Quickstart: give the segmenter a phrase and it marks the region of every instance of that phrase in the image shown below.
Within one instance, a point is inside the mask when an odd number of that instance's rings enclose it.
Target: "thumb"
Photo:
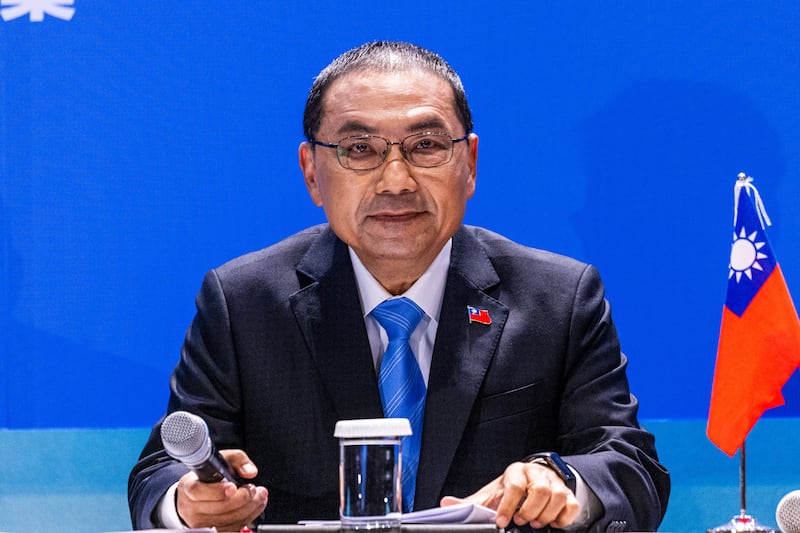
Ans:
[[[464,498],[460,498],[452,496],[446,496],[441,499],[440,504],[441,507],[445,507],[459,504],[466,503],[470,500]]]
[[[492,509],[496,509],[503,491],[499,490],[500,484],[500,478],[497,478],[474,493],[462,498],[451,496],[444,496],[440,502],[441,507],[463,503],[470,503],[484,506]]]
[[[254,478],[258,473],[258,469],[248,456],[243,450],[235,449],[229,450],[221,450],[220,453],[240,477],[247,479]]]

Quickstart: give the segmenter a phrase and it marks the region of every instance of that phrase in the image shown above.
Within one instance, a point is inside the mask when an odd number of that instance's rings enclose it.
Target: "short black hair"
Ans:
[[[339,56],[319,73],[312,85],[306,102],[303,119],[304,136],[310,141],[314,139],[322,119],[324,97],[331,84],[344,75],[357,71],[404,71],[417,69],[431,72],[438,75],[450,85],[453,91],[455,110],[467,134],[472,131],[472,119],[464,88],[460,78],[453,68],[439,55],[427,49],[411,43],[395,41],[373,41],[347,51]]]

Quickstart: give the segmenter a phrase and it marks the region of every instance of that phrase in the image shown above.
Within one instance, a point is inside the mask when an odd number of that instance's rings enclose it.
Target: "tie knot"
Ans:
[[[417,326],[424,314],[421,308],[414,303],[411,299],[404,297],[386,300],[374,308],[371,314],[386,331],[390,342],[397,339],[402,339],[407,340]]]

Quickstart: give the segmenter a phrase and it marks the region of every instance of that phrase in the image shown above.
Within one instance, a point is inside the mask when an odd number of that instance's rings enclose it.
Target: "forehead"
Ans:
[[[323,103],[323,114],[319,129],[334,134],[362,131],[366,133],[390,130],[409,131],[433,127],[455,131],[459,124],[453,90],[447,81],[433,72],[419,69],[389,72],[368,70],[349,73],[334,81],[327,90]]]

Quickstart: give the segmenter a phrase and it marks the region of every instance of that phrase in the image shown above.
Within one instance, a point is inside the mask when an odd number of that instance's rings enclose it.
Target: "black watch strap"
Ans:
[[[577,481],[575,475],[572,471],[558,454],[554,452],[539,452],[528,456],[522,461],[527,462],[536,462],[544,465],[555,471],[570,490],[575,494]]]

